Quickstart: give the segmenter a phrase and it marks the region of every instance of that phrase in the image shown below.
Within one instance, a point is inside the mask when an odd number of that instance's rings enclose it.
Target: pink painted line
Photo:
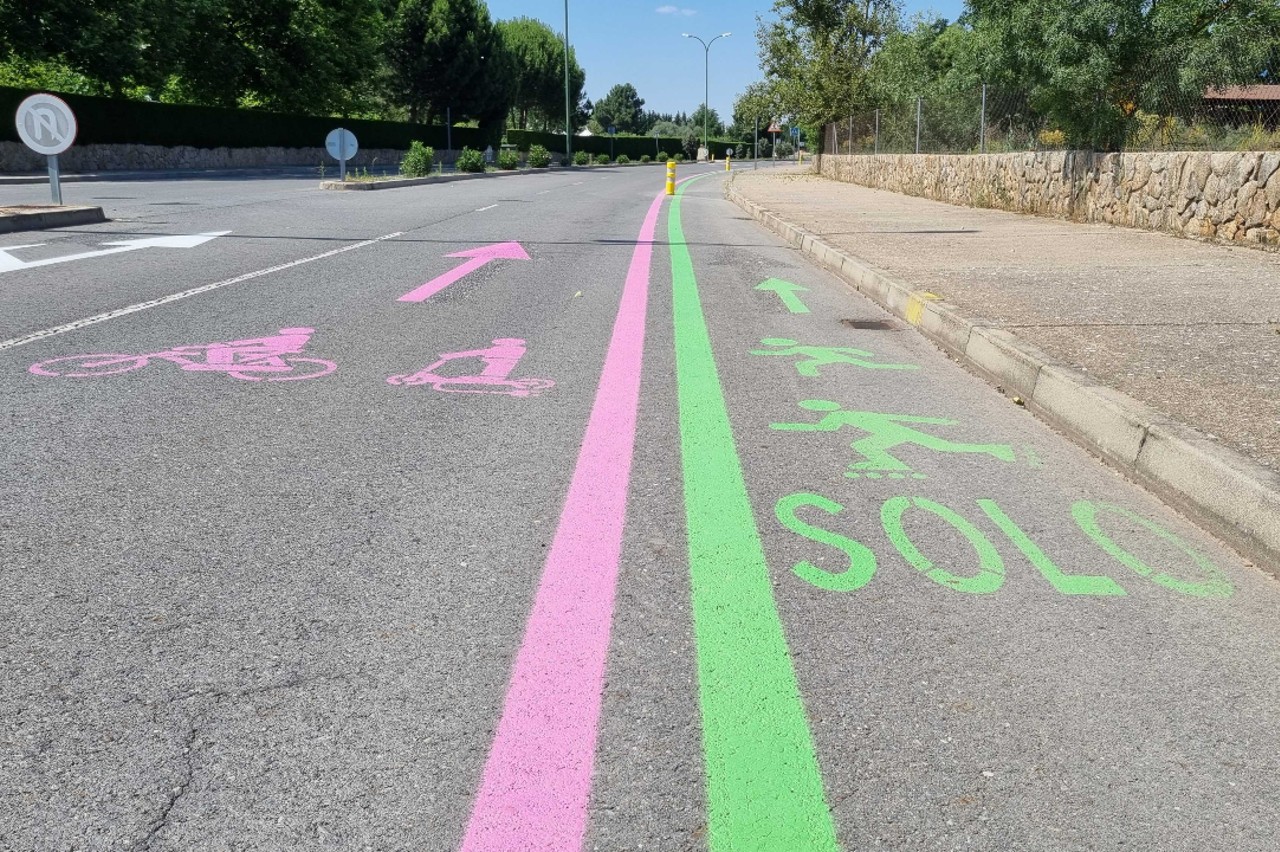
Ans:
[[[637,239],[594,403],[559,524],[547,558],[463,844],[462,852],[490,852],[494,850],[572,850],[581,848],[586,827],[606,658],[610,635],[636,429],[653,239],[664,195],[659,195],[650,207]]]
[[[458,257],[471,258],[467,262],[401,296],[397,301],[416,303],[424,301],[445,288],[494,260],[503,259],[530,260],[529,256],[518,242],[504,242],[446,255],[451,258]]]

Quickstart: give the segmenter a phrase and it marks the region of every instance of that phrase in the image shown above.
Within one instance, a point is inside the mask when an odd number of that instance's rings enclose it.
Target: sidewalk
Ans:
[[[1069,434],[1209,525],[1242,550],[1280,572],[1280,254],[1201,243],[1153,233],[960,207],[833,181],[812,174],[739,171],[725,192],[760,220],[911,322]],[[1067,401],[1078,388],[1095,388],[1091,401],[1133,428],[1133,447],[1122,446],[1127,439],[1088,422],[1097,414]],[[1166,457],[1178,470],[1159,471],[1154,455],[1171,435],[1196,451]],[[1198,464],[1232,472],[1215,483]],[[973,357],[976,344],[1000,357]],[[1210,494],[1217,487],[1236,494]]]

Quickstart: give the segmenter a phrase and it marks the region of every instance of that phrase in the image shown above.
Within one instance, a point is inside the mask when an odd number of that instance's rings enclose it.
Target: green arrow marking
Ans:
[[[809,309],[794,293],[799,292],[807,292],[808,288],[790,282],[775,278],[771,278],[757,285],[755,289],[775,292],[791,313],[810,313]]]
[[[712,852],[733,850],[835,852],[838,848],[811,736],[736,447],[692,264],[681,222],[681,204],[686,182],[673,200],[669,214],[679,421],[708,800],[708,844]]]

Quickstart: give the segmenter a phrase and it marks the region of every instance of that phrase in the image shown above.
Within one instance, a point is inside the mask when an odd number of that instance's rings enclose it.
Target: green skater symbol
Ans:
[[[752,350],[751,354],[756,355],[801,356],[808,360],[798,360],[794,365],[798,374],[807,377],[818,377],[820,367],[836,364],[849,364],[869,369],[916,370],[919,366],[911,364],[895,364],[874,362],[874,353],[849,347],[800,346],[796,340],[780,338],[767,338],[760,341],[763,346],[774,347],[773,349]]]
[[[912,471],[911,467],[887,451],[904,444],[911,444],[942,453],[962,453],[985,454],[1006,462],[1016,461],[1012,446],[997,444],[970,444],[954,442],[927,434],[904,424],[919,424],[945,426],[958,425],[957,420],[846,410],[838,403],[825,400],[805,400],[799,406],[809,411],[830,412],[817,423],[773,423],[771,429],[793,431],[836,431],[847,425],[868,433],[868,437],[852,442],[851,447],[865,458],[851,464],[845,475],[850,478],[865,476],[872,479],[880,478],[887,473],[889,478],[900,479]],[[924,478],[923,474],[912,474],[914,478]]]

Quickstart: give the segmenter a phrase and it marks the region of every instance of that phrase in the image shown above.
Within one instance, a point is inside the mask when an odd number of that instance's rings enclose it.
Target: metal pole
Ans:
[[[62,193],[60,183],[60,170],[59,166],[58,155],[47,155],[47,164],[53,204],[60,206],[63,205]]]
[[[346,134],[344,129],[339,128],[339,151],[340,173],[340,181],[345,183],[346,173]]]
[[[876,108],[875,113],[874,149],[874,154],[878,155],[879,151],[880,127],[880,110]]]
[[[569,11],[568,0],[565,0],[564,7],[565,26],[564,31],[564,63],[565,85],[565,138],[566,158],[571,158],[572,154],[571,135],[570,79],[569,60]]]
[[[709,45],[705,45],[704,80],[704,134],[703,147],[708,151],[708,157],[710,157],[710,151],[708,141],[709,98]]]
[[[987,84],[983,83],[982,88],[982,96],[980,120],[980,153],[985,153],[985,121],[987,97]]]
[[[922,97],[917,97],[917,121],[915,151],[916,155],[920,153],[920,145],[922,114]]]

